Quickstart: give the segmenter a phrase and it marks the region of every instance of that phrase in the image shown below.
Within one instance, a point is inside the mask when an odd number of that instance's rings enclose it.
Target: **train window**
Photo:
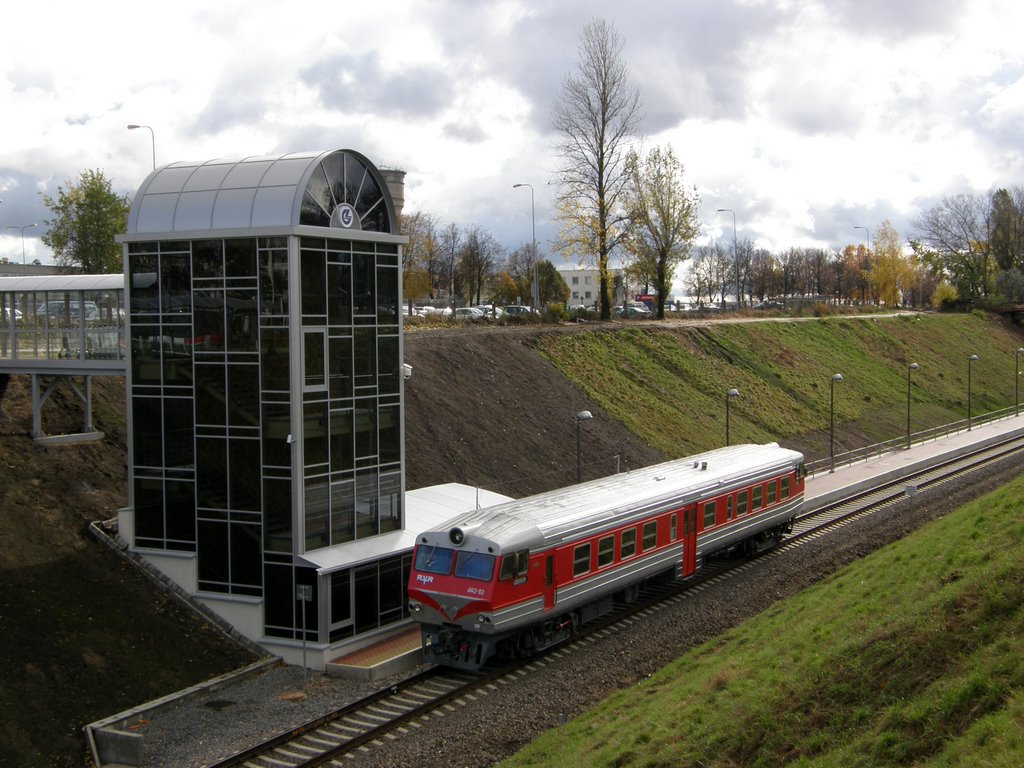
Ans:
[[[767,499],[766,503],[770,505],[775,503],[777,495],[778,481],[772,481],[767,484]]]
[[[599,568],[610,565],[614,559],[614,536],[606,536],[598,540],[598,546],[597,563]]]
[[[752,494],[751,511],[756,511],[762,507],[763,489],[760,484],[752,489]]]
[[[415,570],[429,573],[442,574],[449,574],[454,556],[454,550],[447,548],[423,545],[416,549]]]
[[[493,555],[463,550],[459,551],[456,559],[455,576],[470,579],[484,581],[490,581],[493,574],[495,558]]]
[[[703,512],[703,527],[705,530],[714,526],[716,521],[716,502],[714,501],[704,503]]]
[[[780,499],[788,498],[790,494],[790,479],[787,475],[786,477],[781,478],[780,495]]]
[[[670,540],[675,541],[677,537],[677,529],[678,523],[677,519],[678,515],[673,513],[670,518]]]
[[[576,577],[585,574],[590,570],[591,550],[591,543],[576,546],[573,553],[573,576]]]
[[[529,549],[524,549],[514,552],[508,553],[502,557],[502,561],[499,573],[499,579],[504,581],[511,580],[516,577],[526,576],[528,572],[529,562]]]
[[[657,538],[657,522],[655,521],[644,523],[642,531],[642,547],[644,551],[652,549],[656,546]]]
[[[737,513],[740,515],[746,514],[748,507],[748,493],[745,489],[737,494]]]
[[[726,498],[726,521],[733,519],[733,498],[731,495]]]
[[[634,527],[623,531],[621,535],[620,554],[621,559],[632,557],[636,551],[636,545],[637,531]]]

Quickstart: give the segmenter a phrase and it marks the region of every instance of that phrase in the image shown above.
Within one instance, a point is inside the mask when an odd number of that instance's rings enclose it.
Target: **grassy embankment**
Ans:
[[[688,654],[634,688],[616,694],[581,717],[544,735],[501,765],[505,768],[549,766],[599,768],[605,766],[659,768],[769,766],[1004,766],[1024,766],[1024,578],[1024,477],[903,540],[879,551]]]
[[[845,380],[835,385],[836,450],[897,438],[906,431],[907,363],[918,362],[921,368],[911,374],[911,429],[915,431],[967,418],[968,355],[980,355],[972,369],[973,415],[1014,405],[1014,353],[1024,338],[1002,323],[973,314],[860,319],[838,317],[791,323],[718,324],[701,328],[642,328],[591,333],[543,335],[537,349],[609,414],[671,458],[720,446],[724,441],[725,390],[734,387],[741,393],[730,404],[731,442],[796,442],[812,457],[828,454],[830,378],[840,372]]]

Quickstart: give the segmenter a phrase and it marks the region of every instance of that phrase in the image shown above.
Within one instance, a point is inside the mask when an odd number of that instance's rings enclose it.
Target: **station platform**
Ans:
[[[976,448],[994,444],[1011,437],[1024,435],[1024,413],[1018,416],[1012,416],[978,425],[972,428],[913,445],[910,449],[900,450],[841,467],[837,465],[834,472],[822,471],[807,478],[805,489],[805,510],[812,510],[826,505],[845,496],[864,490],[882,482],[892,482],[944,459],[954,458]]]
[[[393,674],[408,671],[421,663],[421,633],[418,625],[413,626],[405,624],[394,632],[381,637],[372,644],[345,654],[325,664],[325,674],[352,680],[369,681],[378,680]]]

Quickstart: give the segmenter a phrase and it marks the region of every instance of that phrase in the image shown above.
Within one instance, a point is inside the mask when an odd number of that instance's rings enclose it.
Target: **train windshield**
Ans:
[[[495,563],[495,557],[491,555],[468,551],[459,551],[456,563],[455,576],[483,581],[490,581],[492,577]]]
[[[421,545],[416,549],[415,570],[425,572],[439,574],[447,574],[451,572],[454,550],[447,548],[425,545]]]

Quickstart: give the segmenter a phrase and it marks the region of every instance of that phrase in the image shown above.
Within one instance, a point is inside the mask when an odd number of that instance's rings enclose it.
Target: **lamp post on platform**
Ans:
[[[1019,416],[1019,387],[1020,369],[1019,358],[1020,354],[1024,353],[1024,348],[1019,348],[1015,350],[1015,416]]]
[[[919,364],[915,363],[908,364],[907,369],[907,401],[906,432],[906,447],[909,451],[911,447],[911,431],[910,406],[911,384],[911,372],[919,369]]]
[[[838,373],[832,375],[830,382],[830,473],[834,472],[835,463],[834,456],[834,387],[835,383],[843,381],[843,376]]]
[[[578,485],[581,481],[581,422],[594,418],[589,410],[579,411],[575,416],[576,434],[576,481]]]
[[[972,362],[979,360],[979,356],[977,354],[973,354],[968,357],[968,420],[968,431],[971,431],[972,425]]]
[[[726,412],[725,428],[726,436],[725,445],[730,446],[730,422],[729,418],[730,406],[730,399],[740,396],[738,390],[734,388],[731,388],[727,391],[725,400]]]

